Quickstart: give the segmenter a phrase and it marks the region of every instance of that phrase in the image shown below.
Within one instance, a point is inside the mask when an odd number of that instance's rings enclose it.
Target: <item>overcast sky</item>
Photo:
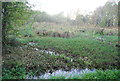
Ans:
[[[69,13],[70,14],[71,12],[71,14],[75,12],[75,10],[79,9],[80,11],[80,13],[84,14],[90,12],[90,11],[94,11],[97,7],[102,6],[109,0],[28,0],[30,3],[35,5],[36,6],[32,9],[37,10],[46,11],[48,13],[52,15],[62,12],[64,12],[64,14],[68,14]]]

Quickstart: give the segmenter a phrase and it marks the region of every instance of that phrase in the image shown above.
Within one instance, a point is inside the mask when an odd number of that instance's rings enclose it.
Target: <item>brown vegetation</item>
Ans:
[[[46,31],[39,31],[35,33],[39,36],[44,36],[57,37],[65,38],[69,38],[74,36],[74,33],[72,32],[65,32],[61,33],[57,32],[53,32],[49,31],[50,32]]]

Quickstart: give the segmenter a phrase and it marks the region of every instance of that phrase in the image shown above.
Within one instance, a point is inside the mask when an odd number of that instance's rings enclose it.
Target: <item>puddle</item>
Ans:
[[[34,48],[34,50],[39,51],[43,53],[52,55],[57,56],[59,56],[65,58],[67,57],[62,55],[64,54],[60,54],[52,51],[45,50],[41,50],[37,48]],[[72,63],[73,59],[68,57]],[[83,59],[82,58],[82,60],[83,60]]]
[[[43,50],[36,48],[34,48],[35,51],[39,51],[43,53],[52,55],[57,56],[64,57],[62,58],[66,57],[65,58],[67,57],[62,54],[57,53],[52,51],[47,50]],[[81,57],[79,58],[81,59],[85,62],[91,62],[90,58],[89,60],[88,57],[83,57],[85,58]],[[72,63],[73,59],[68,57]]]
[[[26,45],[34,46],[32,45],[37,45],[39,43],[35,42],[30,42]]]
[[[44,50],[38,50],[41,52],[48,54],[54,55],[58,55],[58,54],[52,51]],[[36,47],[36,49],[37,49],[37,48]]]
[[[104,42],[106,40],[104,38],[100,37],[96,37],[95,39],[99,41]]]
[[[46,50],[42,50],[38,48],[32,48],[36,51],[39,51],[46,54],[57,55],[55,56],[61,55],[57,53],[52,51]]]
[[[87,68],[85,69],[72,69],[69,71],[65,71],[61,70],[61,69],[56,71],[52,73],[45,73],[44,75],[36,76],[30,76],[25,79],[49,79],[54,76],[60,77],[61,76],[65,76],[66,78],[64,79],[69,79],[75,76],[81,77],[85,75],[83,74],[95,72],[95,69],[91,69],[91,70]]]

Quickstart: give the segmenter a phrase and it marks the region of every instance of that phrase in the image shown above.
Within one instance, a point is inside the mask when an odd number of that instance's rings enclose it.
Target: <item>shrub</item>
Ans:
[[[8,42],[7,40],[7,45],[14,46],[19,46],[23,44],[20,42],[19,41],[17,38],[13,37],[11,38],[9,38]]]
[[[60,33],[56,32],[53,32],[52,35],[52,37],[60,37]]]
[[[96,31],[95,29],[95,34],[105,35],[104,34],[104,29],[97,29]]]
[[[73,31],[72,33],[68,32],[63,32],[65,33],[60,34],[60,37],[65,38],[69,38],[74,36],[74,35]]]
[[[18,66],[14,67],[10,69],[3,68],[2,79],[25,79],[26,77],[26,71],[24,67],[21,67]]]

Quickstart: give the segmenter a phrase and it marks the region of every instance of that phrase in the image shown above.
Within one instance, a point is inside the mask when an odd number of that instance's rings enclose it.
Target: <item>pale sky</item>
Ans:
[[[64,12],[64,15],[76,13],[74,12],[79,9],[80,13],[84,14],[88,14],[86,13],[93,11],[100,6],[102,6],[109,0],[28,0],[30,3],[35,5],[36,6],[32,9],[37,10],[48,12],[47,13],[52,15],[62,12]],[[114,0],[116,1],[118,0]]]

